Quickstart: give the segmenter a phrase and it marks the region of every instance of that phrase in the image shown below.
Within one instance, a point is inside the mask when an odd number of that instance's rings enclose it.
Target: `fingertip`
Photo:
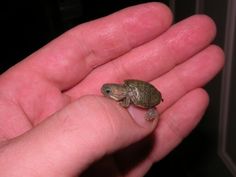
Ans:
[[[208,105],[210,100],[209,95],[205,89],[201,88],[196,88],[198,89],[195,89],[193,93],[197,95],[195,96],[200,98],[198,100],[200,101],[199,105]]]
[[[215,28],[216,28],[216,25],[213,19],[209,16],[205,14],[195,14],[197,15],[193,15],[192,18],[195,18],[195,20],[200,22],[201,20],[201,23],[206,23],[204,24],[209,25]]]
[[[208,35],[210,34],[211,39],[213,39],[215,37],[216,33],[217,30],[216,25],[213,19],[210,17],[204,14],[199,14],[195,15],[192,15],[194,16],[190,17],[192,20],[194,24],[196,24],[203,29],[205,29]]]
[[[205,15],[201,15],[197,14],[199,15],[194,15],[187,18],[173,25],[173,31],[176,31],[172,34],[174,39],[177,35],[177,39],[176,42],[178,42],[178,45],[183,46],[181,45],[192,47],[194,49],[198,49],[197,53],[212,42],[216,34],[216,26],[213,20],[209,17]],[[180,42],[179,43],[180,40],[184,41],[182,45]]]
[[[204,84],[210,80],[223,68],[225,60],[224,52],[219,46],[215,45],[210,45],[204,50],[198,54],[196,55],[194,60],[196,61],[195,66],[196,67],[197,69],[196,71],[198,70],[205,74],[201,76],[203,76],[202,80],[206,80]],[[195,71],[195,76],[199,78],[200,74],[196,72]],[[196,66],[198,65],[198,67],[197,68]],[[194,73],[191,74],[194,75]]]
[[[148,9],[150,12],[159,17],[160,15],[164,17],[162,21],[163,25],[164,24],[163,26],[170,26],[172,24],[173,20],[173,14],[171,10],[168,6],[163,3],[159,2],[148,2],[150,3],[146,3],[143,7]]]
[[[218,63],[218,67],[219,69],[223,68],[223,67],[225,63],[225,54],[222,48],[218,46],[213,44],[213,45],[210,46],[211,49],[213,54],[214,54],[215,58],[214,56],[215,63]]]

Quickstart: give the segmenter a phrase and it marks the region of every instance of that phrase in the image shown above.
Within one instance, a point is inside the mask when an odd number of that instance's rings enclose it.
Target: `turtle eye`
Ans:
[[[111,89],[110,88],[106,88],[105,91],[106,94],[110,94],[111,93]]]

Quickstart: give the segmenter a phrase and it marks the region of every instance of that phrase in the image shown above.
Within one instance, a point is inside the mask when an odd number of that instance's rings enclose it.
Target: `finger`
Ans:
[[[153,149],[154,149],[152,156],[154,157],[153,160],[157,161],[164,157],[180,143],[197,125],[201,119],[207,107],[209,100],[208,94],[202,89],[196,89],[186,94],[182,99],[181,99],[168,109],[162,114],[161,119],[155,133],[156,137],[156,142]]]
[[[17,74],[21,73],[39,76],[41,78],[45,79],[49,82],[54,84],[62,90],[69,88],[77,83],[84,78],[85,75],[90,72],[93,68],[119,56],[144,43],[153,39],[167,29],[171,23],[172,19],[171,12],[165,5],[158,3],[148,3],[128,8],[103,18],[90,22],[81,25],[72,29],[56,39],[32,55],[26,60],[17,66]]]
[[[0,161],[0,169],[2,177],[3,176],[74,176],[82,171],[90,164],[94,161],[121,148],[123,148],[143,138],[149,134],[154,130],[157,121],[149,122],[145,120],[142,124],[134,119],[132,119],[125,109],[121,107],[116,103],[103,97],[98,97],[86,96],[67,106],[66,108],[58,112],[40,124],[34,129],[11,141],[4,147],[2,147]]]
[[[155,131],[153,136],[138,145],[133,148],[128,148],[123,151],[116,156],[116,161],[120,169],[125,173],[127,177],[140,177],[144,176],[146,172],[150,169],[153,164],[158,161],[164,157],[178,145],[192,130],[196,126],[200,120],[205,111],[208,104],[208,96],[206,92],[202,89],[198,88],[190,92],[185,95],[168,109],[163,113]],[[143,157],[144,151],[148,152]],[[150,142],[152,142],[150,147]]]
[[[158,106],[158,111],[162,112],[171,105],[188,92],[193,89],[204,86],[208,82],[221,70],[224,64],[224,54],[221,48],[214,45],[210,46],[187,61],[175,67],[174,69],[157,79],[152,82],[157,88],[161,91],[164,102]]]
[[[213,39],[215,35],[215,26],[212,20],[205,16],[199,15],[195,15],[174,25],[167,31],[163,34],[154,40],[146,44],[134,49],[130,52],[116,60],[114,60],[96,69],[85,79],[76,87],[71,90],[69,90],[68,94],[77,97],[86,93],[96,93],[97,87],[101,85],[106,82],[119,82],[125,79],[130,78],[137,78],[143,80],[151,80],[167,72],[173,68],[177,65],[185,61],[192,56],[207,46]]]

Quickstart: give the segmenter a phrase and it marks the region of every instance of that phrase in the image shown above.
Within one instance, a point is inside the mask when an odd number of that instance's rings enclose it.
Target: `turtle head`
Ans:
[[[115,84],[111,83],[112,84],[107,83],[109,84],[104,84],[101,89],[102,94],[107,97],[111,98],[117,101],[119,101],[123,99],[127,96],[127,88],[123,85],[119,84]]]

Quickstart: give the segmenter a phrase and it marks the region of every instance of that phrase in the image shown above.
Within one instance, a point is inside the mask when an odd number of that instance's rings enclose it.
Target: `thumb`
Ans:
[[[30,131],[8,143],[1,152],[0,161],[0,172],[1,176],[52,176],[63,176],[67,177],[79,174],[94,161],[104,156],[140,140],[149,134],[155,127],[157,121],[150,122],[142,120],[135,120],[137,119],[131,117],[129,113],[115,102],[104,97],[90,96],[85,96],[67,106],[47,119],[39,125]],[[140,119],[140,116],[134,116],[138,119]],[[131,114],[136,114],[133,110]],[[7,159],[3,163],[2,159]]]

